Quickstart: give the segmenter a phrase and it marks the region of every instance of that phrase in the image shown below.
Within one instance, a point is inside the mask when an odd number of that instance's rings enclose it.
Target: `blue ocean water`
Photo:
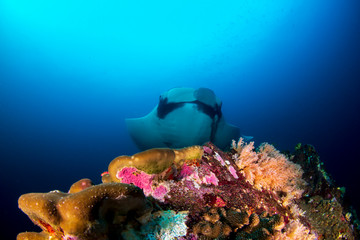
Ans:
[[[293,1],[289,0],[223,1],[124,1],[46,1],[0,0],[0,104],[1,214],[1,232],[11,240],[21,231],[39,231],[17,207],[17,197],[28,192],[47,192],[55,189],[66,191],[74,181],[87,177],[100,184],[100,176],[112,159],[120,155],[138,152],[127,131],[124,118],[145,116],[157,105],[160,94],[174,87],[210,87],[223,102],[222,111],[227,121],[240,127],[242,134],[254,136],[256,143],[269,142],[281,150],[292,150],[298,142],[313,144],[340,187],[345,186],[351,202],[359,209],[359,185],[360,82],[360,3],[356,0],[343,0]]]

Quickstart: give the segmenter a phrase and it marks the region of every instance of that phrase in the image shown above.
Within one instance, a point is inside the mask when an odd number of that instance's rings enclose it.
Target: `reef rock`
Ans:
[[[74,184],[68,193],[54,191],[47,193],[29,193],[20,197],[19,206],[30,218],[33,222],[42,228],[42,233],[20,233],[17,240],[56,239],[69,240],[122,239],[254,239],[359,239],[359,227],[355,212],[342,204],[343,195],[323,169],[314,149],[308,145],[303,146],[299,145],[293,155],[281,153],[269,144],[262,144],[256,151],[253,143],[245,143],[241,138],[238,143],[233,142],[231,151],[223,152],[211,143],[179,149],[153,149],[138,153],[132,156],[121,156],[114,159],[109,165],[108,171],[102,174],[102,184],[95,185],[88,179],[81,180]]]

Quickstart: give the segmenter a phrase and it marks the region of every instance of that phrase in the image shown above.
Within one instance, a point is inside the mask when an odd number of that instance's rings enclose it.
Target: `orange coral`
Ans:
[[[265,189],[287,193],[287,194],[283,199],[283,204],[286,205],[294,198],[299,198],[303,192],[302,187],[305,183],[305,182],[302,178],[303,171],[299,165],[292,162],[284,155],[282,154],[271,145],[267,143],[261,144],[257,152],[254,149],[254,141],[246,144],[241,137],[238,143],[233,142],[233,148],[237,151],[238,155],[236,160],[236,164],[244,175],[246,179],[258,189]]]

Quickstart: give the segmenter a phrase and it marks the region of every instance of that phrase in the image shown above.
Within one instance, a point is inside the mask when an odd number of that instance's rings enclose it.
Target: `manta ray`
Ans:
[[[222,103],[212,90],[205,88],[173,88],[161,94],[158,105],[146,116],[138,118],[129,118],[125,120],[130,135],[134,142],[140,150],[144,150],[152,148],[181,148],[194,145],[200,145],[210,141],[220,148],[225,149],[229,147],[233,139],[238,140],[240,136],[240,132],[239,128],[226,122],[221,110]]]

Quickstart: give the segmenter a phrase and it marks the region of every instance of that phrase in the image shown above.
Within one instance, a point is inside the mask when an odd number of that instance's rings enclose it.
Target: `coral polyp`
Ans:
[[[341,192],[326,174],[314,149],[308,145],[299,146],[293,155],[282,154],[270,144],[262,144],[256,151],[253,143],[244,143],[241,138],[238,143],[234,142],[231,150],[225,153],[211,143],[201,146],[195,146],[182,149],[152,149],[129,156],[121,156],[114,159],[109,165],[108,171],[101,174],[103,183],[94,186],[90,179],[83,179],[73,184],[68,193],[57,191],[46,193],[31,193],[23,195],[19,198],[19,207],[28,215],[31,220],[43,230],[41,233],[19,233],[18,240],[53,239],[57,240],[130,239],[179,239],[183,240],[210,239],[297,239],[301,240],[320,239],[356,239],[359,235],[355,212],[341,205],[343,196]]]

